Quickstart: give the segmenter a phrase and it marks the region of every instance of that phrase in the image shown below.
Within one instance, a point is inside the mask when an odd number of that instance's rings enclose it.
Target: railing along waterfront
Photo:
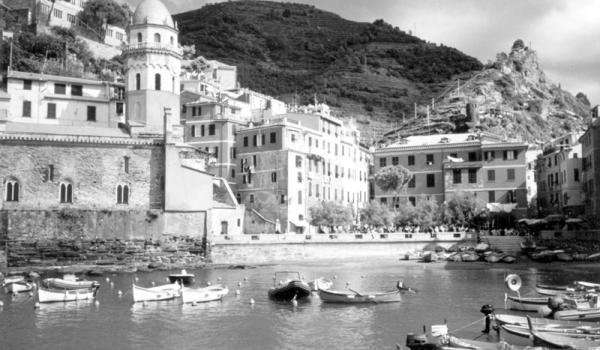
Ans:
[[[463,232],[440,232],[434,233],[418,232],[414,233],[406,232],[394,232],[392,233],[329,233],[323,234],[319,233],[303,234],[294,233],[278,234],[265,234],[215,235],[212,239],[212,244],[276,244],[321,243],[380,243],[423,242],[427,242],[446,241],[444,242],[458,241],[474,238],[474,234]]]

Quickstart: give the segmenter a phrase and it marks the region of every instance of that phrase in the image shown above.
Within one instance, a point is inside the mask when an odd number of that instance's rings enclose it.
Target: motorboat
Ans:
[[[229,291],[227,286],[217,285],[200,288],[181,288],[181,295],[183,303],[197,303],[214,301],[221,300]]]
[[[181,293],[181,285],[178,283],[168,284],[149,288],[145,288],[132,284],[132,290],[133,298],[134,302],[153,301],[170,300],[179,297]]]
[[[183,285],[185,286],[193,284],[195,275],[187,272],[185,269],[182,269],[180,273],[170,274],[168,277],[170,282],[173,283],[179,282]]]
[[[311,293],[311,288],[307,283],[302,280],[299,272],[291,271],[280,271],[275,273],[274,278],[274,286],[268,290],[268,294],[269,298],[279,301],[290,301],[294,299],[296,300],[308,297]]]

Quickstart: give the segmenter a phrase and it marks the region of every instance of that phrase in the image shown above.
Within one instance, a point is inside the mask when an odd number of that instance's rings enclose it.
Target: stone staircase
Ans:
[[[524,239],[526,237],[516,236],[483,236],[481,238],[482,242],[486,242],[494,249],[498,249],[506,253],[518,255],[521,251],[520,244]]]

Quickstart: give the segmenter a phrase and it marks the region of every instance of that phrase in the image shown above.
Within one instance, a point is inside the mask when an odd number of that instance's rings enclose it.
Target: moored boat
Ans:
[[[322,289],[326,290],[330,289],[333,285],[332,281],[326,278],[322,277],[319,278],[314,280],[308,283],[312,291],[317,291]]]
[[[477,254],[473,253],[463,253],[461,256],[462,261],[465,262],[472,262],[477,261],[479,260],[479,256]]]
[[[71,290],[93,288],[97,288],[101,285],[96,281],[78,280],[73,279],[47,278],[42,281],[42,285],[47,288],[50,289]]]
[[[221,300],[229,291],[226,285],[224,288],[222,285],[215,285],[202,288],[198,288],[194,289],[190,288],[182,288],[181,295],[183,303],[194,303],[207,302]]]
[[[554,320],[568,320],[591,321],[596,321],[600,320],[600,308],[592,308],[588,309],[582,309],[566,310],[556,311],[553,315]]]
[[[587,326],[581,326],[577,325],[569,326],[557,326],[550,324],[545,326],[537,326],[533,328],[538,332],[542,332],[548,334],[562,335],[574,338],[583,338],[600,340],[600,328],[595,328]],[[529,338],[531,334],[528,325],[501,325],[502,329],[511,334],[521,337]]]
[[[585,258],[586,261],[595,261],[600,260],[600,252],[596,252],[598,253],[594,253],[587,256]]]
[[[59,290],[47,289],[42,287],[38,287],[38,300],[40,303],[57,302],[67,302],[72,301],[94,299],[97,289],[93,288],[78,289],[70,290]]]
[[[505,308],[507,309],[521,311],[529,311],[536,312],[541,315],[546,316],[550,314],[551,310],[548,306],[548,297],[530,297],[510,296],[505,294]]]
[[[25,280],[20,280],[22,281],[15,282],[11,282],[5,285],[7,292],[14,294],[31,291],[33,290],[35,286],[33,283],[24,281]]]
[[[540,262],[551,262],[555,259],[556,253],[553,251],[547,250],[531,253],[532,254],[530,256],[532,260]]]
[[[572,327],[583,326],[600,327],[600,323],[596,322],[583,322],[577,321],[555,320],[551,319],[530,317],[531,322],[534,327]],[[494,319],[498,325],[513,325],[528,326],[528,322],[527,317],[523,316],[514,315],[508,314],[494,314]]]
[[[491,263],[495,263],[499,262],[502,258],[502,255],[497,253],[492,252],[486,255],[485,254],[484,260],[487,262]]]
[[[536,283],[536,290],[538,294],[543,295],[552,296],[557,295],[564,294],[570,291],[574,291],[575,290],[567,285],[554,285],[542,284],[538,283],[537,285]]]
[[[572,255],[569,254],[565,252],[560,252],[556,254],[556,260],[564,262],[569,262],[574,260],[572,256]]]
[[[274,282],[275,282],[280,278],[287,276],[286,280],[280,280],[278,285],[274,285],[268,292],[269,298],[280,301],[290,301],[293,299],[301,299],[310,296],[311,292],[311,287],[301,279],[299,272],[289,271],[280,271],[275,273]]]
[[[151,301],[155,301],[168,300],[173,299],[180,296],[181,291],[181,287],[178,283],[169,284],[150,288],[145,288],[132,284],[132,293],[134,302]]]
[[[538,331],[530,321],[529,326],[529,330],[535,345],[543,346],[547,346],[551,348],[566,349],[598,349],[600,342],[596,340],[592,340],[584,338],[575,338],[564,335]]]
[[[504,255],[501,260],[504,263],[514,263],[516,261],[516,257],[512,255],[508,254],[506,255]]]
[[[170,283],[180,283],[185,286],[190,285],[194,282],[195,275],[187,272],[185,269],[182,269],[180,273],[172,274],[171,273],[168,277]]]
[[[335,291],[327,290],[319,290],[319,296],[322,301],[328,303],[344,303],[348,304],[365,303],[378,303],[397,302],[401,301],[401,291],[398,287],[398,290],[389,292],[359,292],[351,290],[350,292]]]

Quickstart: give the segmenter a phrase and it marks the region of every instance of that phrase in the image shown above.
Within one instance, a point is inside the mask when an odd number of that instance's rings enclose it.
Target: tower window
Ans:
[[[50,119],[56,119],[56,104],[54,103],[48,103],[47,108],[47,118]]]
[[[96,106],[87,106],[87,121],[96,121]]]
[[[128,156],[124,156],[123,159],[123,169],[125,173],[129,173],[129,163],[130,157]]]
[[[129,189],[128,185],[118,185],[117,188],[117,204],[128,204],[129,190]]]
[[[137,39],[138,43],[141,43],[143,38],[142,39],[142,35],[141,33],[137,33]]]
[[[170,38],[170,44],[173,45],[174,45],[174,39],[172,35]]]
[[[72,184],[68,183],[62,183],[60,186],[60,203],[72,203]]]
[[[137,73],[135,78],[136,80],[136,87],[135,85],[136,90],[140,90],[141,88],[141,74],[139,73]]]
[[[155,74],[155,90],[161,90],[161,77],[159,73]]]
[[[11,201],[15,202],[19,201],[19,184],[16,180],[11,180],[6,183],[5,200],[7,201]]]
[[[161,38],[160,34],[156,33],[154,35],[154,42],[159,43],[161,42]]]

